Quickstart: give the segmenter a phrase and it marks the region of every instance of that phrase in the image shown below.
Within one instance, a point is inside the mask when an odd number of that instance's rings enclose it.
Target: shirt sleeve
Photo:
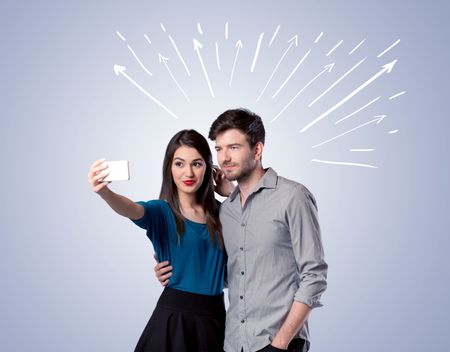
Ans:
[[[158,200],[151,200],[146,202],[142,201],[135,202],[144,207],[144,215],[140,219],[134,220],[130,220],[138,226],[147,231],[147,235],[152,242],[159,241],[166,236],[167,232],[167,211],[165,211],[165,206],[164,201]]]
[[[322,307],[320,300],[322,293],[326,290],[327,284],[326,280],[328,266],[324,259],[324,253],[321,238],[316,201],[313,196],[305,187],[298,185],[288,206],[287,213],[288,223],[296,262],[300,281],[299,288],[295,294],[294,299],[307,305],[311,308]]]

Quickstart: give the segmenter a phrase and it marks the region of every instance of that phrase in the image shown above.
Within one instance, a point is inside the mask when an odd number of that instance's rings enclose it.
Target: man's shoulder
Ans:
[[[282,176],[278,176],[277,185],[277,190],[282,193],[287,201],[294,199],[299,199],[305,201],[311,201],[316,204],[315,198],[311,191],[304,185],[302,183],[289,179]]]
[[[307,187],[301,183],[278,175],[277,185],[277,189],[282,189],[280,190],[288,191],[294,193],[298,193],[298,192],[306,194],[311,194],[311,193]]]

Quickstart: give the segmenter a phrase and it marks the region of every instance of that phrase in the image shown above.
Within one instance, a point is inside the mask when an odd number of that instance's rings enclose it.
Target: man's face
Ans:
[[[256,161],[254,157],[253,152],[246,138],[246,135],[239,130],[235,129],[230,129],[216,136],[216,144],[215,148],[217,153],[217,157],[220,167],[223,171],[227,179],[231,181],[243,181],[256,169]]]

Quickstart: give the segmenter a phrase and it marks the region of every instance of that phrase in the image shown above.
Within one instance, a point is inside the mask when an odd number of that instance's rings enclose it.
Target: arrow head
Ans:
[[[163,61],[165,62],[169,60],[169,58],[165,57],[160,53],[158,53],[159,63],[163,62]]]
[[[114,71],[116,75],[120,75],[118,74],[123,73],[126,69],[126,67],[125,66],[121,66],[116,64],[116,65],[113,66]]]
[[[389,63],[382,66],[385,70],[386,68],[386,73],[390,73],[392,70],[394,66],[398,60],[397,59]]]
[[[292,38],[288,40],[288,43],[292,43],[294,40],[294,44],[297,48],[298,44],[298,36],[296,33],[296,35],[292,37]]]
[[[334,62],[325,66],[323,67],[329,71],[327,72],[331,72],[334,67],[335,63]]]
[[[193,40],[194,46],[194,50],[197,50],[202,48],[203,46],[195,37]]]
[[[376,124],[379,124],[383,119],[384,121],[384,118],[388,115],[378,115],[373,117],[377,117],[378,118],[372,121],[377,121]]]
[[[242,48],[243,46],[242,42],[243,41],[239,40],[237,41],[235,46],[238,48]]]

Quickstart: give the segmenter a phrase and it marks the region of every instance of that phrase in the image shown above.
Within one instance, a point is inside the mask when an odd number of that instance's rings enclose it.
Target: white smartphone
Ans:
[[[103,163],[108,165],[108,168],[103,171],[109,173],[109,175],[102,180],[105,181],[123,181],[128,180],[130,179],[129,168],[129,164],[128,160],[122,160],[118,161],[106,161]]]

